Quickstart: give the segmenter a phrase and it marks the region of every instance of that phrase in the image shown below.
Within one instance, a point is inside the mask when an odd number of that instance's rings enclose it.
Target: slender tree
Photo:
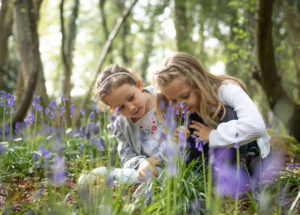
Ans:
[[[190,21],[187,16],[187,11],[186,7],[187,1],[183,0],[175,0],[175,6],[174,17],[176,33],[176,42],[178,51],[183,51],[187,52],[192,53],[190,47],[190,31],[191,33],[190,26]]]
[[[3,89],[2,83],[4,74],[7,72],[8,49],[8,37],[11,35],[12,31],[12,6],[13,5],[9,4],[9,0],[3,0],[1,5],[0,16],[0,89]]]
[[[67,33],[65,28],[64,11],[64,0],[62,0],[60,6],[60,18],[61,24],[62,42],[61,49],[62,57],[64,68],[63,94],[65,99],[66,117],[67,127],[71,127],[72,124],[71,119],[71,92],[72,86],[71,82],[72,68],[72,63],[74,46],[74,42],[76,38],[76,28],[77,28],[76,24],[76,20],[78,16],[79,4],[79,0],[74,0],[73,8],[68,27],[67,31]]]
[[[15,113],[13,117],[13,124],[19,121],[23,120],[30,105],[34,91],[36,86],[38,74],[39,74],[41,66],[39,48],[39,37],[38,39],[36,20],[35,13],[33,9],[34,5],[32,0],[22,1],[24,0],[15,0],[13,8],[13,13],[16,27],[15,34],[17,46],[21,61],[24,72],[28,78],[27,79],[24,92],[22,97],[21,102]],[[25,38],[24,35],[28,35]]]
[[[290,5],[288,0],[284,0],[283,4],[284,6],[284,13],[285,25],[289,36],[289,40],[290,46],[292,49],[293,56],[295,64],[296,74],[297,80],[296,82],[298,83],[297,88],[298,94],[297,96],[299,100],[300,98],[300,9],[298,12],[297,8],[297,4],[296,6],[297,1],[292,1],[295,3],[291,5]]]
[[[109,37],[105,44],[103,48],[99,59],[97,64],[96,71],[96,72],[92,80],[89,88],[83,99],[83,101],[81,107],[83,109],[85,108],[88,101],[90,97],[90,95],[94,87],[97,77],[101,71],[102,66],[104,61],[107,56],[109,49],[110,48],[113,41],[116,37],[119,31],[123,24],[126,19],[137,2],[139,0],[133,0],[129,7],[125,10],[123,14],[117,21],[114,27],[110,33]],[[80,113],[77,113],[76,118],[76,126],[78,127],[80,124]]]

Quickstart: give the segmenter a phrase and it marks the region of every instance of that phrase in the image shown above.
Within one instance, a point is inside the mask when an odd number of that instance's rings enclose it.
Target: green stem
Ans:
[[[206,196],[207,196],[206,202],[206,206],[207,208],[208,214],[211,214],[211,199],[212,183],[212,166],[211,162],[209,162],[208,169],[208,173],[207,188],[207,192]]]
[[[2,140],[4,143],[5,139],[5,134],[6,130],[5,125],[5,107],[3,110],[3,124],[2,131],[3,129],[3,134],[2,137],[3,135]],[[5,100],[3,106],[4,108],[5,106]]]
[[[201,155],[202,153],[202,162],[203,172],[204,186],[204,190],[206,196],[207,193],[207,186],[206,177],[205,164],[204,151],[202,151]]]

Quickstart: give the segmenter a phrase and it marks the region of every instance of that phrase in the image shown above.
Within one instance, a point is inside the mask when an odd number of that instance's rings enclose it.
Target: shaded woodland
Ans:
[[[66,117],[71,115],[71,104],[75,104],[77,116],[76,125],[80,125],[80,110],[90,108],[93,87],[97,76],[106,65],[116,63],[127,66],[140,74],[145,83],[149,83],[149,77],[160,61],[173,51],[186,51],[198,58],[208,69],[221,62],[226,73],[239,78],[246,83],[250,95],[258,104],[268,125],[290,134],[300,141],[300,19],[300,0],[253,0],[249,1],[227,0],[201,0],[123,1],[109,1],[103,0],[95,1],[63,0],[59,1],[41,0],[2,0],[0,16],[0,89],[16,96],[16,110],[13,116],[13,124],[24,120],[30,109],[30,105],[34,94],[40,96],[42,104],[46,106],[51,100],[63,95],[65,99]],[[270,119],[270,114],[275,116],[285,128]],[[67,127],[71,126],[71,118],[67,117]]]

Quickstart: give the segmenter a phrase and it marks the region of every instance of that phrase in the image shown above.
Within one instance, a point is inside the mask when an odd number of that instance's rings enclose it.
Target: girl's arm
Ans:
[[[232,83],[230,84],[226,84],[220,87],[219,92],[219,96],[222,103],[233,108],[237,115],[238,120],[232,120],[225,122],[219,124],[216,129],[211,130],[209,137],[209,141],[210,147],[232,146],[237,143],[240,145],[246,144],[261,137],[265,135],[266,129],[263,119],[257,108],[251,99],[243,89],[237,85]]]
[[[118,141],[118,147],[117,147],[120,159],[121,166],[125,168],[132,168],[137,169],[139,165],[142,161],[147,159],[148,158],[144,155],[139,154],[135,151],[134,150],[132,146],[131,148],[128,142],[127,142],[125,137],[121,131],[116,127],[113,132]]]

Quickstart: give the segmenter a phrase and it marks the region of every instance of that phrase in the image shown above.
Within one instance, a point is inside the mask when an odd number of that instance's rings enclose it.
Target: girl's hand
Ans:
[[[199,122],[192,120],[192,122],[189,126],[189,128],[193,128],[195,131],[193,133],[197,138],[198,139],[204,140],[204,141],[208,143],[209,141],[209,135],[212,129],[212,128],[206,126]]]
[[[153,166],[162,166],[161,161],[156,157],[152,157],[154,156],[150,157],[147,159]]]
[[[174,137],[176,141],[178,141],[181,133],[182,131],[182,133],[186,132],[186,137],[189,137],[190,136],[190,132],[188,128],[184,126],[181,126],[177,128],[174,133]]]
[[[148,179],[154,176],[157,177],[158,177],[158,172],[155,166],[153,166],[148,160],[144,160],[139,164],[138,171],[138,178],[143,181],[144,180]]]

